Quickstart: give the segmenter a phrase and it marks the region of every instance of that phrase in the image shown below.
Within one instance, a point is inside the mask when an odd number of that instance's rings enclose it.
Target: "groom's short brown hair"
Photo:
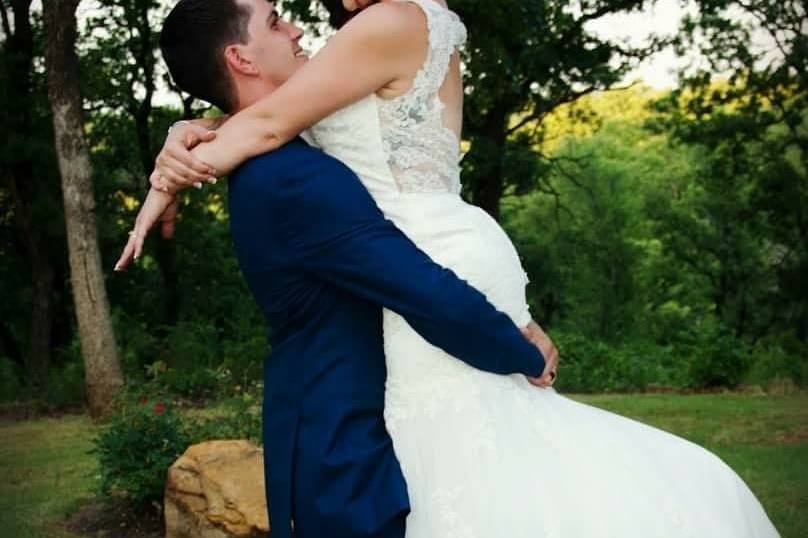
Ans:
[[[238,105],[231,78],[225,64],[223,52],[225,47],[233,43],[245,43],[249,40],[248,25],[252,12],[251,7],[234,0],[180,0],[165,19],[160,35],[160,48],[172,78],[178,87],[196,97],[209,102],[226,112],[231,112]]]

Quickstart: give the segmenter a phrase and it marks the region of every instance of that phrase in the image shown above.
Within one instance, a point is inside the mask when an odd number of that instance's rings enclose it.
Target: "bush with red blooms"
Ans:
[[[142,509],[152,505],[161,506],[167,470],[170,466],[185,450],[192,441],[187,428],[171,403],[162,399],[154,400],[141,395],[134,404],[124,404],[99,435],[93,439],[93,447],[90,452],[97,455],[101,471],[101,489],[103,493],[122,498],[135,507]]]
[[[150,507],[161,508],[167,470],[189,445],[211,439],[246,439],[261,445],[261,384],[256,383],[245,390],[240,386],[236,387],[237,396],[215,403],[213,417],[195,418],[180,413],[172,397],[155,382],[128,385],[120,394],[116,403],[116,412],[99,435],[94,438],[91,452],[97,455],[101,471],[101,493],[122,499],[136,510]]]

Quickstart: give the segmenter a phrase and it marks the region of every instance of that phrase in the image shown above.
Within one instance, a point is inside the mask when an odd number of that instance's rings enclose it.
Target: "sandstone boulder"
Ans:
[[[165,510],[166,538],[265,538],[269,529],[265,495],[262,450],[246,440],[215,440],[190,446],[185,452],[169,469],[165,494]]]

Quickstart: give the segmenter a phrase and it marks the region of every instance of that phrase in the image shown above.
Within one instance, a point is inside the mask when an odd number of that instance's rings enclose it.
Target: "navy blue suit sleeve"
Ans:
[[[539,378],[545,366],[541,353],[527,341],[509,317],[492,306],[482,294],[450,270],[435,263],[390,221],[386,219],[370,195],[352,172],[336,160],[297,160],[294,170],[281,188],[278,209],[284,214],[280,221],[293,263],[318,278],[398,313],[427,341],[480,370],[501,374],[520,373]]]

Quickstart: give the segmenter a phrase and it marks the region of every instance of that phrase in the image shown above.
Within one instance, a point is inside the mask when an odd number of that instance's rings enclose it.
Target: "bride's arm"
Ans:
[[[226,174],[251,157],[275,149],[324,117],[384,87],[396,79],[406,76],[411,67],[420,47],[413,47],[412,35],[424,34],[424,19],[402,4],[380,4],[371,7],[350,22],[332,37],[324,48],[275,91],[235,114],[218,129],[215,140],[197,146],[190,152],[198,159],[213,168],[220,175]]]

